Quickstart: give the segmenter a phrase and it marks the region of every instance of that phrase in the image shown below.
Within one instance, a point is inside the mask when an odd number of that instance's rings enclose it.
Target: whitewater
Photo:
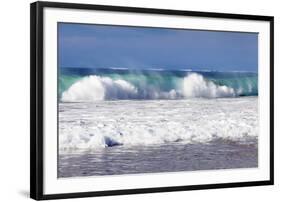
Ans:
[[[100,101],[85,103],[60,103],[59,108],[59,140],[60,150],[65,151],[75,149],[93,149],[117,146],[131,146],[161,144],[176,142],[185,143],[205,143],[219,139],[227,141],[236,141],[242,143],[258,139],[258,113],[257,109],[258,101],[256,97],[244,97],[232,99],[225,98],[215,99],[201,99],[175,100],[157,100],[133,101],[129,100],[109,101]]]

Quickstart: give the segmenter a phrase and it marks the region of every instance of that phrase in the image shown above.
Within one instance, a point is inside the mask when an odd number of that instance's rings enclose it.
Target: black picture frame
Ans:
[[[176,10],[128,7],[112,6],[96,5],[69,3],[47,2],[36,2],[31,4],[30,9],[30,90],[30,197],[37,200],[54,199],[101,196],[113,195],[134,194],[160,192],[182,191],[191,190],[208,189],[251,186],[270,185],[274,185],[274,84],[274,17],[270,16],[247,15],[223,13],[203,12]],[[156,14],[203,17],[261,21],[268,21],[270,24],[270,107],[270,132],[270,179],[265,181],[255,181],[232,183],[211,184],[184,186],[162,187],[122,190],[103,191],[55,194],[45,195],[43,191],[43,144],[43,104],[44,106],[43,97],[43,44],[43,26],[44,20],[43,9],[47,7],[69,9],[112,11],[138,13]]]

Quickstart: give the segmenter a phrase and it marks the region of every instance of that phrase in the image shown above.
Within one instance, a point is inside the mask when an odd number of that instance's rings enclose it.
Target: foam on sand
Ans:
[[[258,138],[258,101],[257,97],[245,97],[241,98],[234,98],[206,99],[200,98],[184,100],[156,100],[134,101],[130,100],[116,101],[98,101],[86,103],[60,103],[59,134],[59,147],[61,151],[66,151],[76,149],[93,149],[117,146],[144,146],[158,144],[164,144],[176,142],[185,144],[206,143],[217,140],[230,141],[246,144],[250,141]]]

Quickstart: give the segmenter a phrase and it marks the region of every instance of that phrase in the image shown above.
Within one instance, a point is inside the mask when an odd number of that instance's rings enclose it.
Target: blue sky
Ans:
[[[254,33],[222,32],[175,29],[151,28],[116,26],[109,26],[81,24],[59,23],[59,67],[78,67],[101,68],[115,67],[126,68],[147,69],[151,68],[174,69],[206,69],[222,71],[250,71],[257,72],[258,66],[258,34]]]

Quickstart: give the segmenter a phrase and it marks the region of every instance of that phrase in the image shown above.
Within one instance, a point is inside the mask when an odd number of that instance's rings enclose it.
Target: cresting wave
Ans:
[[[61,100],[69,102],[74,101],[91,101],[102,100],[123,99],[132,99],[137,96],[138,91],[136,87],[126,81],[122,80],[112,80],[111,78],[107,77],[92,76],[88,76],[79,81],[75,83],[65,92],[63,92]]]
[[[188,75],[188,76],[184,78],[183,87],[183,93],[184,97],[200,97],[209,98],[228,97],[232,97],[236,96],[236,93],[234,89],[230,87],[228,87],[224,85],[220,86],[221,85],[217,85],[211,81],[207,81],[207,80],[202,77],[204,76],[194,73],[193,73]]]
[[[138,99],[140,100],[145,99],[181,99],[197,97],[208,98],[233,97],[244,95],[257,95],[257,81],[254,79],[247,78],[242,81],[233,79],[207,79],[202,75],[198,73],[189,73],[184,77],[167,77],[167,78],[157,75],[153,77],[154,81],[146,76],[140,75],[140,79],[136,77],[135,81],[131,76],[117,75],[119,76],[99,76],[95,75],[85,76],[80,79],[78,79],[65,90],[61,95],[61,101],[66,102],[85,102],[101,100]],[[168,84],[166,83],[165,79],[168,80]]]

